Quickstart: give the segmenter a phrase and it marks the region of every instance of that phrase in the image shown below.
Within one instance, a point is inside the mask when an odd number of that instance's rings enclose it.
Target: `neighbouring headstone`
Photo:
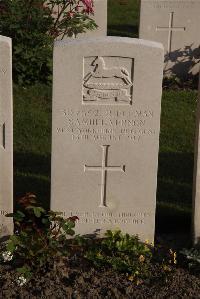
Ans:
[[[95,21],[98,26],[98,28],[93,31],[86,31],[88,32],[80,35],[78,36],[83,37],[96,37],[107,36],[107,0],[94,0],[94,17],[92,17]]]
[[[200,74],[199,77],[199,89],[197,106],[196,119],[196,129],[195,144],[194,159],[194,163],[193,184],[193,222],[192,220],[193,229],[192,227],[193,233],[193,240],[195,244],[198,243],[200,244]]]
[[[140,22],[139,37],[142,38],[163,43],[165,50],[165,58],[164,75],[168,77],[174,75],[180,78],[185,79],[195,71],[194,65],[200,60],[200,35],[198,31],[200,20],[200,0],[141,0]]]
[[[94,0],[94,16],[91,15],[91,18],[95,20],[95,21],[98,26],[98,28],[94,30],[90,31],[89,30],[85,33],[80,34],[77,36],[78,38],[95,37],[107,36],[107,0]],[[55,7],[55,11],[57,11],[56,5]],[[63,38],[66,39],[67,37],[67,36]],[[61,37],[57,38],[60,39],[61,39]]]
[[[119,228],[123,231],[132,234],[137,234],[143,239],[153,240],[154,234],[158,150],[159,140],[160,112],[164,50],[162,44],[136,39],[113,37],[58,42],[55,44],[54,55],[53,112],[51,206],[52,210],[61,211],[65,217],[78,216],[77,232],[81,234],[102,234],[105,230]]]
[[[13,136],[12,103],[12,46],[11,39],[7,37],[0,36],[0,236],[6,235],[12,233],[13,227],[12,218],[5,217],[5,214],[13,212]]]

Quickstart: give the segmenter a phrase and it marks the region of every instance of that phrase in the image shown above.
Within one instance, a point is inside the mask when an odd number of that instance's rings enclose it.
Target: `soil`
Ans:
[[[158,265],[152,264],[151,272],[152,276],[137,285],[135,281],[130,280],[131,276],[106,268],[98,269],[92,266],[90,262],[83,257],[82,251],[78,251],[73,256],[67,258],[61,262],[52,263],[48,270],[44,269],[23,286],[18,286],[17,281],[16,271],[11,265],[4,263],[0,263],[0,299],[74,299],[97,299],[101,298],[110,299],[129,299],[138,298],[143,299],[164,298],[168,299],[189,298],[200,298],[200,272],[194,273],[189,271],[185,260],[178,253],[178,264],[172,268],[172,271],[163,276],[160,275],[160,269]],[[182,248],[191,246],[189,234],[183,233],[176,233],[172,234],[162,234],[156,237],[156,245],[162,245],[163,250],[171,248],[177,252]],[[0,250],[2,248],[0,241]]]
[[[10,298],[29,299],[63,298],[82,298],[86,299],[93,298],[118,298],[122,299],[131,298],[176,298],[200,298],[200,276],[192,274],[187,270],[182,268],[176,268],[165,277],[161,278],[157,276],[158,270],[154,265],[152,269],[153,276],[151,280],[146,280],[139,285],[129,279],[128,275],[118,273],[111,269],[95,269],[85,260],[77,256],[61,264],[58,264],[50,270],[35,276],[32,280],[21,287],[17,285],[14,271],[8,264],[0,265],[0,298],[5,299]]]

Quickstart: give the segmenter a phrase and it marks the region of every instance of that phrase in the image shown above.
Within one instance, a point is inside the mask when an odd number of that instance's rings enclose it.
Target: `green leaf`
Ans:
[[[25,214],[22,212],[18,210],[17,212],[13,214],[14,221],[15,220],[20,222],[25,218]]]
[[[15,250],[16,246],[13,242],[9,242],[6,247],[7,251],[9,251],[13,253]]]
[[[75,233],[75,231],[71,229],[68,229],[67,234],[71,236],[73,236]]]
[[[41,207],[33,207],[33,209],[34,213],[37,218],[40,218],[42,213],[45,213],[45,210]]]
[[[14,215],[14,213],[9,213],[4,216],[6,217],[13,217]]]
[[[19,244],[20,243],[20,239],[19,236],[15,235],[11,235],[13,236],[10,236],[9,243],[11,241],[15,243],[15,244]]]
[[[17,272],[21,274],[26,278],[30,278],[32,275],[31,268],[29,266],[25,265],[25,266],[18,268],[17,267]]]
[[[42,218],[42,223],[44,224],[48,224],[49,222],[50,221],[46,218]]]

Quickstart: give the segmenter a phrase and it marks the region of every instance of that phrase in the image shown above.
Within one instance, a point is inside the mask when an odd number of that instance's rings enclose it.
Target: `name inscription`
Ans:
[[[62,126],[56,128],[58,134],[68,134],[73,141],[82,141],[80,140],[89,141],[121,141],[125,139],[132,141],[137,141],[141,140],[141,138],[154,136],[156,132],[153,126],[152,121],[154,117],[154,113],[152,109],[144,110],[114,110],[98,109],[92,108],[90,109],[79,110],[71,109],[63,109],[61,112],[62,120],[63,118]]]

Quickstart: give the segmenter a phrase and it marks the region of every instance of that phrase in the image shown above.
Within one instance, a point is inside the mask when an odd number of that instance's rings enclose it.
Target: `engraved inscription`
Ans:
[[[67,211],[69,212],[62,212],[63,217],[71,217],[75,215],[80,219],[76,223],[89,225],[92,224],[104,224],[121,225],[119,224],[128,225],[143,225],[147,223],[149,216],[150,218],[150,213],[146,212],[117,212],[105,211],[99,212],[95,212],[81,211],[83,212],[77,211],[71,212]]]
[[[191,0],[179,1],[174,0],[170,1],[154,1],[147,0],[146,2],[149,4],[153,5],[154,8],[159,9],[176,9],[191,8],[199,5],[200,4],[195,1]]]
[[[158,27],[157,25],[156,30],[157,31],[161,31],[165,32],[168,31],[168,44],[167,48],[168,54],[169,56],[172,49],[172,33],[174,32],[178,32],[176,31],[182,32],[186,30],[186,28],[184,27],[173,27],[174,16],[174,12],[171,12],[169,16],[169,26],[167,27]]]
[[[100,171],[101,173],[101,201],[99,207],[103,208],[106,207],[107,207],[106,198],[107,177],[107,172],[109,171],[113,171],[125,172],[125,165],[121,166],[108,166],[107,163],[108,165],[107,159],[108,161],[108,151],[109,145],[102,145],[102,165],[100,166],[90,166],[84,165],[84,172],[89,171]]]
[[[72,109],[64,109],[61,111],[62,121],[62,125],[56,128],[57,134],[69,134],[71,139],[76,142],[81,141],[92,141],[96,142],[100,141],[107,142],[113,141],[115,142],[119,142],[124,140],[132,142],[138,142],[145,138],[150,138],[155,136],[156,131],[152,123],[154,119],[154,114],[153,110],[149,109],[145,110],[127,110],[123,109],[117,110],[111,110],[101,107],[97,109],[92,108],[88,109],[82,109],[78,110]]]
[[[4,76],[7,72],[7,69],[2,68],[1,70],[0,68],[0,74],[1,72]]]
[[[3,149],[5,149],[5,123],[1,125],[0,126],[0,144]]]
[[[0,210],[0,216],[6,216],[4,215],[8,214],[8,212],[4,210]]]
[[[83,90],[83,104],[120,104],[132,104],[132,85],[133,87],[132,76],[133,60],[128,58],[114,57],[101,57],[84,58],[84,67]],[[125,66],[121,65],[122,61],[126,61]],[[116,62],[118,66],[113,66]],[[127,59],[129,63],[127,65]],[[128,65],[129,67],[130,70],[128,70]]]

